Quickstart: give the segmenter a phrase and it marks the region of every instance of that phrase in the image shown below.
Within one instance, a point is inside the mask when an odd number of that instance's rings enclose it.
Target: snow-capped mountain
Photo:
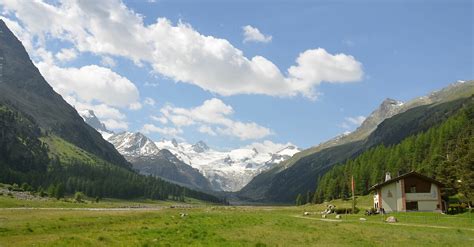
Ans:
[[[108,141],[113,144],[118,151],[133,165],[134,169],[138,170],[141,174],[158,176],[167,180],[181,184],[189,187],[208,191],[211,190],[211,186],[209,182],[198,170],[179,160],[176,156],[166,149],[159,149],[154,142],[140,132],[133,133],[129,132],[122,132],[108,137]]]
[[[82,110],[78,111],[79,115],[83,118],[86,123],[95,129],[102,135],[104,139],[107,139],[114,134],[114,132],[107,129],[105,125],[97,118],[93,110]]]
[[[201,141],[193,145],[185,142],[178,142],[174,140],[162,140],[155,143],[158,148],[163,149],[168,149],[181,160],[186,163],[199,170],[210,182],[214,190],[233,191],[238,191],[244,186],[255,176],[263,171],[269,169],[274,165],[289,158],[300,150],[291,144],[286,147],[273,153],[267,152],[259,152],[256,148],[248,147],[240,148],[228,151],[220,151],[209,148],[205,143]]]
[[[134,133],[128,132],[123,132],[110,136],[107,140],[114,145],[117,150],[123,155],[128,156],[153,156],[158,154],[160,150],[155,144],[155,143],[145,136],[139,132]]]
[[[100,132],[105,139],[114,145],[119,152],[143,174],[151,174],[192,187],[206,190],[227,191],[238,191],[258,174],[271,168],[277,164],[288,159],[301,150],[291,144],[284,146],[278,145],[267,148],[249,146],[226,151],[219,151],[211,148],[203,141],[191,144],[173,139],[154,142],[141,133],[122,132],[116,134],[105,127],[91,110],[79,112],[86,122]]]

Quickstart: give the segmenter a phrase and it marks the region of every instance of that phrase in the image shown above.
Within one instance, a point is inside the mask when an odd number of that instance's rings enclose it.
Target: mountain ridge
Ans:
[[[257,176],[237,193],[241,198],[247,200],[252,200],[263,201],[271,199],[278,201],[283,199],[277,199],[278,195],[289,194],[282,188],[299,188],[301,193],[307,193],[300,188],[300,186],[306,187],[306,190],[313,190],[317,183],[318,174],[322,174],[333,164],[342,162],[346,159],[356,155],[361,152],[362,148],[381,142],[382,140],[375,135],[370,137],[380,126],[386,129],[393,127],[393,123],[397,124],[398,116],[408,111],[412,111],[407,116],[413,115],[415,117],[421,118],[423,113],[433,108],[443,104],[455,101],[456,98],[461,99],[466,98],[474,93],[474,81],[468,81],[461,83],[454,83],[440,90],[430,93],[428,96],[416,98],[405,103],[396,103],[389,99],[384,101],[376,111],[372,112],[371,116],[381,115],[392,116],[386,119],[374,118],[373,123],[365,126],[365,130],[360,127],[350,134],[342,137],[335,141],[332,139],[317,146],[308,149],[296,154],[290,159],[267,171],[262,173]],[[388,105],[395,105],[395,109],[389,109],[386,114],[379,114],[376,112],[382,110]],[[377,128],[373,130],[367,136],[367,126],[371,127],[377,122]],[[387,136],[390,132],[383,131],[379,131],[377,135]],[[291,196],[286,196],[285,201],[289,201],[295,199]],[[397,141],[405,135],[400,135],[397,137],[390,137]],[[424,129],[427,127],[416,125],[418,130]],[[417,119],[412,119],[411,125],[415,125]],[[370,115],[364,122],[372,121]],[[300,176],[308,176],[307,181]],[[403,127],[410,129],[410,124]],[[285,183],[284,187],[279,188],[277,187]],[[445,111],[440,106],[440,112]],[[386,121],[394,117],[393,121]],[[440,113],[439,119],[444,116]],[[397,128],[398,132],[404,129]],[[428,119],[427,125],[431,124]],[[289,177],[293,182],[290,183]],[[313,169],[317,167],[317,171]]]

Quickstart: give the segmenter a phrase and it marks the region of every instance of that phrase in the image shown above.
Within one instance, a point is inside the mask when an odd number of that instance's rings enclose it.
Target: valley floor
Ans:
[[[177,246],[394,246],[470,246],[474,244],[474,219],[468,214],[452,216],[429,213],[416,213],[394,214],[401,222],[392,224],[384,223],[381,216],[351,215],[336,221],[334,214],[323,220],[318,213],[324,206],[279,207],[219,206],[197,204],[189,205],[173,205],[169,203],[148,204],[140,208],[135,208],[123,202],[108,202],[104,208],[101,203],[95,205],[99,210],[76,207],[65,207],[66,202],[58,204],[62,209],[52,207],[53,201],[41,210],[38,204],[32,208],[15,207],[10,209],[12,202],[5,206],[4,196],[0,200],[0,246]],[[311,215],[302,215],[308,211]],[[367,221],[360,221],[362,217]]]

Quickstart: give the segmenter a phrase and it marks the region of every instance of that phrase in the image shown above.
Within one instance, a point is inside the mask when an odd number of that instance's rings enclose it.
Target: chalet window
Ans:
[[[406,202],[406,210],[413,211],[418,211],[418,202],[416,201],[408,201],[410,202]]]
[[[410,193],[417,193],[416,190],[416,186],[411,186],[410,189]]]

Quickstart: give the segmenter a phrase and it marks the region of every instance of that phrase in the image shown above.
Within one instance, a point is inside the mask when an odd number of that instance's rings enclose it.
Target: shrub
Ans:
[[[352,208],[337,208],[333,211],[337,214],[351,214],[355,213],[356,214],[360,211],[356,206],[355,211],[356,212],[352,212]]]
[[[77,202],[83,202],[84,196],[85,195],[81,192],[76,192],[74,196],[74,200]]]

